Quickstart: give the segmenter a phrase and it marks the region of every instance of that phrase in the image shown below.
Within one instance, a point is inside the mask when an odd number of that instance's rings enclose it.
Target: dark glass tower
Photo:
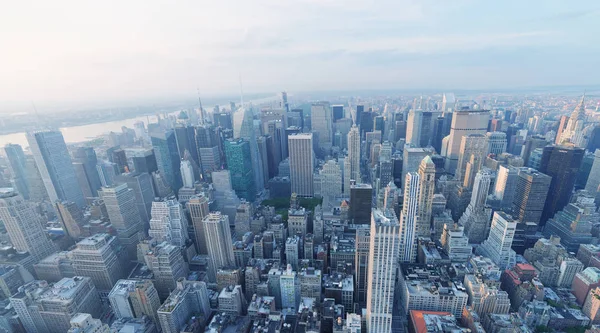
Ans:
[[[180,167],[181,159],[178,151],[176,139],[173,130],[169,130],[165,131],[157,131],[151,133],[151,141],[153,146],[158,168],[173,191],[177,192],[182,185]]]
[[[350,194],[350,204],[349,217],[353,224],[370,224],[371,220],[372,196],[372,189],[371,185],[365,184],[358,184],[356,185],[351,185]]]
[[[543,154],[541,159],[540,172],[545,173],[552,178],[548,195],[542,216],[541,224],[544,225],[548,219],[552,218],[556,212],[564,208],[569,202],[573,190],[577,175],[581,165],[584,154],[584,149],[568,146],[548,146],[543,149]]]
[[[238,196],[245,199],[249,202],[254,202],[256,198],[256,187],[253,173],[254,167],[252,164],[250,146],[248,141],[241,139],[229,140],[225,142],[225,153],[228,167],[230,172],[232,187]]]
[[[8,159],[15,186],[17,191],[24,199],[29,200],[29,188],[26,173],[26,158],[24,154],[23,150],[21,146],[16,144],[7,144],[4,148],[6,155]]]

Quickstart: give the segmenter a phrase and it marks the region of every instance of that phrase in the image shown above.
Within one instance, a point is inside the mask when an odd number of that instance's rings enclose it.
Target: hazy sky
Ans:
[[[216,0],[150,0],[102,1],[68,0],[39,1],[22,0],[5,2],[0,13],[0,110],[24,105],[50,103],[91,102],[194,95],[198,86],[204,95],[229,94],[239,92],[238,74],[242,75],[245,91],[249,92],[400,88],[505,88],[541,85],[598,84],[600,75],[600,2],[596,0],[557,1],[549,0],[490,1],[474,0],[397,0],[375,1],[341,0],[248,0],[238,1]]]

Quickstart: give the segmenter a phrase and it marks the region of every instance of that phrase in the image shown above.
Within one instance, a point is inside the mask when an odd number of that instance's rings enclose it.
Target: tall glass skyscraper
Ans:
[[[225,142],[225,153],[228,167],[230,172],[232,185],[233,189],[240,198],[243,198],[250,202],[254,202],[256,198],[256,186],[253,172],[254,168],[251,156],[250,145],[248,141],[241,139],[229,140]]]
[[[67,147],[62,134],[60,131],[27,132],[27,139],[39,170],[46,189],[51,202],[59,200],[63,200],[75,202],[79,207],[83,207],[85,203],[83,195],[77,179]]]
[[[7,144],[4,148],[7,157],[9,162],[10,167],[14,185],[19,193],[24,199],[29,200],[29,188],[27,179],[26,174],[26,158],[24,154],[23,150],[21,146],[16,144]]]
[[[169,130],[165,131],[156,131],[151,133],[151,140],[157,162],[158,168],[173,191],[176,192],[182,187],[182,183],[180,171],[180,161],[181,159],[178,150],[177,142],[173,130]]]

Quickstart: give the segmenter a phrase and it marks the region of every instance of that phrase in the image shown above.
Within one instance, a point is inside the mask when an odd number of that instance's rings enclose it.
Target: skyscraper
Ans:
[[[57,251],[55,245],[51,242],[42,226],[40,219],[33,207],[28,204],[23,198],[11,189],[0,189],[0,218],[3,222],[11,242],[16,250],[22,252],[29,252],[37,262]]]
[[[396,219],[395,215],[390,212],[384,212],[377,210],[373,210],[370,234],[370,261],[368,266],[367,299],[366,319],[368,332],[392,332],[392,314],[394,299],[394,292],[399,259],[398,255],[401,253],[401,246],[400,227]]]
[[[229,220],[227,216],[223,215],[219,212],[215,212],[207,215],[203,221],[204,225],[205,236],[208,254],[211,260],[212,268],[215,274],[212,278],[212,280],[216,280],[216,270],[220,268],[234,265],[233,244],[229,224]]]
[[[23,151],[21,146],[16,144],[7,144],[4,148],[4,150],[8,159],[11,174],[13,178],[13,182],[18,192],[24,199],[29,200],[29,187],[26,166],[26,158]]]
[[[135,195],[132,189],[128,188],[127,184],[122,184],[112,187],[103,187],[99,192],[100,197],[103,199],[111,224],[117,231],[117,235],[121,244],[126,247],[128,258],[133,259],[136,257],[137,249],[137,243],[144,237],[144,227],[136,204]]]
[[[85,197],[97,197],[97,191],[102,185],[96,166],[98,161],[95,151],[92,147],[78,147],[73,154],[73,164],[78,181]]]
[[[144,254],[144,261],[149,269],[154,273],[153,283],[161,299],[166,298],[172,290],[176,289],[179,280],[187,276],[188,272],[187,266],[183,257],[181,248],[166,242],[156,244],[153,243],[148,252]]]
[[[478,134],[485,135],[490,117],[488,110],[457,110],[453,112],[450,133],[448,137],[444,138],[442,145],[442,151],[441,155],[446,158],[446,163],[445,168],[447,172],[454,173],[457,167],[462,139],[465,136],[469,134]]]
[[[203,223],[204,218],[209,214],[209,206],[208,198],[203,195],[199,195],[191,198],[187,203],[187,208],[189,212],[191,218],[191,222],[194,230],[195,238],[196,249],[199,254],[208,254]]]
[[[263,178],[264,170],[265,167],[262,163],[256,139],[256,134],[254,124],[254,117],[252,109],[243,107],[234,114],[234,139],[241,138],[248,142],[251,159],[252,168],[251,173],[254,180],[256,191],[260,192],[264,187],[265,182]],[[253,199],[248,201],[255,201]]]
[[[487,138],[485,135],[477,134],[468,134],[462,137],[457,165],[455,174],[455,178],[462,183],[462,185],[468,188],[471,188],[475,175],[480,169],[489,148]]]
[[[250,145],[248,141],[241,139],[229,140],[225,142],[225,151],[228,167],[231,177],[231,181],[233,189],[240,198],[243,198],[250,202],[254,202],[256,198],[256,189],[255,178],[253,174],[254,166],[252,163]]]
[[[99,291],[107,294],[112,288],[117,281],[127,275],[128,270],[123,264],[121,249],[116,238],[108,234],[95,234],[95,235],[84,239],[77,243],[77,247],[72,252],[73,269],[76,275],[87,276],[91,278],[93,283]]]
[[[581,165],[585,149],[567,146],[548,146],[544,148],[539,172],[544,173],[552,178],[548,195],[542,216],[541,223],[542,225],[558,211],[568,204],[573,190],[578,171]]]
[[[552,179],[550,176],[529,168],[521,168],[518,170],[515,187],[515,192],[512,204],[512,212],[514,217],[522,223],[531,222],[539,224],[542,217],[542,214]]]
[[[414,147],[420,147],[421,131],[422,124],[423,120],[423,111],[419,109],[420,110],[410,110],[408,114],[407,122],[406,139],[406,143],[409,144],[414,145]]]
[[[487,197],[491,180],[491,175],[487,169],[482,169],[475,177],[473,189],[470,202],[465,212],[460,218],[459,223],[464,226],[465,234],[469,239],[469,243],[480,243],[486,238],[489,231],[489,222],[491,211],[486,205]]]
[[[326,150],[331,149],[332,145],[333,135],[333,126],[332,111],[329,103],[325,102],[321,102],[312,104],[311,109],[311,125],[312,131],[318,133],[319,139],[319,147]]]
[[[27,133],[27,139],[39,170],[47,192],[51,202],[59,200],[65,200],[75,202],[79,207],[83,207],[85,203],[83,195],[77,179],[67,147],[62,134],[60,131],[45,131],[41,132],[34,132]]]
[[[490,258],[501,270],[514,266],[516,262],[516,254],[514,250],[512,250],[512,242],[515,234],[517,223],[511,216],[501,211],[496,211],[493,216],[491,227],[489,236],[479,248],[478,246],[478,253]]]
[[[150,226],[150,230],[148,232],[149,236],[159,243],[165,241],[170,244],[180,247],[185,246],[188,236],[187,230],[188,222],[182,207],[180,203],[174,199],[164,199],[166,200],[156,201],[152,203]]]
[[[210,308],[210,304],[207,287],[205,283],[200,281],[184,281],[177,282],[177,286],[161,306],[157,313],[163,333],[179,333],[185,327],[192,317],[200,315],[206,322],[212,313]]]
[[[488,148],[486,154],[494,154],[498,155],[506,152],[507,142],[506,133],[502,132],[487,132],[486,136],[488,144]]]
[[[569,118],[567,123],[564,129],[561,133],[559,144],[568,143],[572,143],[577,144],[576,136],[581,133],[584,127],[586,119],[585,110],[585,95],[583,95],[580,102],[574,110]]]
[[[511,210],[513,201],[516,191],[516,186],[518,174],[519,169],[515,167],[500,165],[497,171],[496,181],[494,187],[493,194],[495,198],[499,200],[499,204],[501,209]]]
[[[183,187],[188,188],[193,188],[194,186],[195,181],[194,174],[194,169],[190,160],[185,160],[185,159],[181,161],[181,163],[180,170],[182,178],[182,183]]]
[[[196,126],[196,134],[195,136],[197,149],[202,173],[205,178],[209,176],[211,172],[215,171],[220,169],[222,165],[221,154],[219,147],[219,139],[215,128],[207,125]]]
[[[82,233],[82,227],[84,222],[84,218],[83,214],[76,204],[72,202],[62,201],[64,202],[56,202],[56,208],[59,219],[64,230],[68,236],[75,240],[79,239]]]
[[[158,169],[161,173],[172,190],[176,192],[182,187],[181,183],[180,164],[181,158],[179,154],[175,135],[173,130],[162,131],[161,129],[150,133],[152,145],[154,149]]]
[[[411,263],[416,261],[417,253],[417,240],[418,226],[420,225],[419,218],[420,208],[419,210],[420,192],[421,194],[420,185],[421,183],[419,173],[411,172],[406,175],[404,190],[404,200],[402,210],[400,214],[400,254],[400,261]]]
[[[360,149],[361,143],[359,130],[357,126],[353,125],[349,132],[347,137],[348,145],[348,159],[350,164],[349,177],[351,179],[353,179],[358,182],[361,182],[360,165],[360,161],[361,157],[360,154]]]
[[[356,230],[356,238],[355,243],[356,248],[355,255],[356,283],[355,290],[356,300],[360,305],[362,307],[366,306],[367,298],[368,273],[370,244],[370,225],[357,225]]]
[[[419,199],[418,197],[419,218],[417,228],[417,234],[421,237],[429,238],[431,235],[431,227],[432,205],[435,188],[435,165],[429,156],[426,156],[421,162],[418,173],[420,182],[419,187]]]
[[[322,185],[321,186],[322,190],[321,191],[322,196],[327,200],[331,200],[341,195],[342,191],[342,177],[341,168],[335,160],[331,159],[325,163],[320,171],[321,181]]]
[[[406,175],[410,172],[418,172],[421,163],[425,156],[431,156],[433,153],[433,149],[429,148],[418,148],[412,147],[405,145],[403,153],[402,166],[402,176],[401,180],[403,185],[406,178]]]
[[[369,219],[371,212],[373,197],[373,190],[371,185],[365,184],[357,184],[355,185],[351,185],[350,190],[350,206],[349,217],[350,221],[354,224],[367,224],[370,222]]]
[[[600,149],[596,149],[594,154],[594,158],[591,170],[585,186],[585,190],[593,194],[597,193],[599,191],[600,183]]]
[[[154,191],[152,181],[152,177],[146,172],[135,172],[133,173],[125,173],[115,177],[115,181],[119,184],[126,183],[128,188],[132,189],[135,196],[135,200],[142,223],[146,229],[150,218],[150,213],[152,205],[152,201],[154,200]]]
[[[111,290],[108,296],[112,309],[117,318],[141,318],[145,316],[152,318],[156,325],[158,321],[157,311],[161,304],[157,291],[153,284],[150,280],[127,280],[123,279],[118,281]]]
[[[291,135],[288,139],[288,143],[290,158],[290,173],[292,192],[302,197],[313,197],[313,188],[314,182],[313,178],[314,166],[313,137],[312,133],[298,133],[300,134]]]

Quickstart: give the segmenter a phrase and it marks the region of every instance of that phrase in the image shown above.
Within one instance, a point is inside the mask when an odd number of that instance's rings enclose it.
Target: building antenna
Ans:
[[[200,120],[201,124],[204,124],[204,114],[202,104],[199,88],[197,88],[198,99],[200,112]]]
[[[31,104],[33,109],[35,113],[36,119],[36,127],[39,127],[40,121],[40,119],[38,111],[33,101],[31,101]]]
[[[241,74],[240,72],[239,76],[240,92],[241,106],[244,107],[243,90]]]

